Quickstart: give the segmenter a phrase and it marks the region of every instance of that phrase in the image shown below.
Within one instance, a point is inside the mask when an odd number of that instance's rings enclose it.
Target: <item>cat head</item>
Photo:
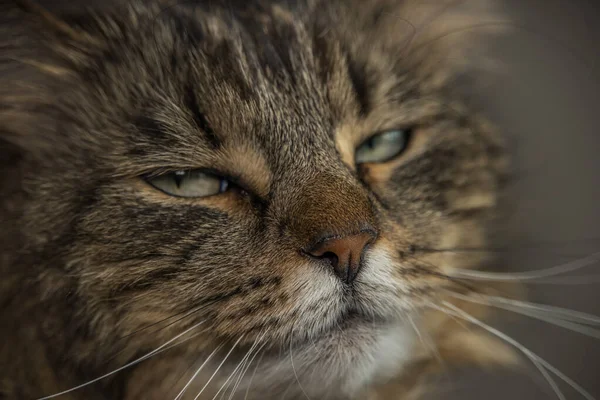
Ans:
[[[249,392],[313,396],[317,398],[354,397],[373,385],[410,372],[411,365],[425,360],[415,328],[426,329],[443,350],[465,360],[481,356],[485,339],[424,315],[452,290],[476,290],[448,277],[453,269],[475,267],[483,261],[481,255],[435,250],[485,246],[489,219],[493,216],[508,167],[503,142],[493,128],[460,101],[457,88],[477,62],[463,27],[486,20],[450,1],[345,1],[298,4],[167,4],[134,2],[128,6],[60,18],[9,6],[2,17],[12,21],[1,63],[6,65],[0,92],[0,122],[3,140],[15,155],[12,178],[21,200],[6,212],[19,226],[11,232],[19,250],[10,260],[10,274],[26,274],[36,306],[49,309],[44,321],[33,321],[51,349],[73,366],[81,365],[93,372],[108,364],[115,368],[180,336],[167,370],[181,374],[194,360],[213,354],[214,367],[205,370],[208,378],[226,355],[230,354],[214,380],[223,383],[246,354],[262,354]],[[5,194],[5,205],[17,194]]]

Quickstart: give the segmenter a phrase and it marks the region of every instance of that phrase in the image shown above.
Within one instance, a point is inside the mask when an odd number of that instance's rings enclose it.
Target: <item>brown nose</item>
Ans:
[[[311,256],[320,259],[324,259],[330,262],[336,275],[345,283],[351,283],[357,276],[361,266],[363,253],[367,245],[375,239],[376,235],[374,231],[368,230],[361,233],[339,237],[329,237],[321,240],[307,252]]]

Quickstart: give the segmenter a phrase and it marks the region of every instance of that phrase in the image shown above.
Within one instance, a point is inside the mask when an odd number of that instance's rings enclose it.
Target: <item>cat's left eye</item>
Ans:
[[[398,129],[383,132],[373,136],[361,144],[357,149],[355,153],[355,160],[356,164],[371,163],[381,163],[389,161],[402,153],[406,148],[408,144],[411,131],[407,130]]]
[[[146,179],[150,184],[159,190],[173,196],[178,197],[198,198],[212,196],[227,191],[230,183],[224,178],[207,173],[200,170],[181,170]]]

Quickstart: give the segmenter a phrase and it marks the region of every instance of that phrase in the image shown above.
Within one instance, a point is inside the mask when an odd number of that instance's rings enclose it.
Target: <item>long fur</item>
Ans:
[[[474,44],[481,34],[462,27],[493,20],[485,3],[472,10],[455,1],[347,0],[296,2],[132,2],[99,10],[55,15],[28,1],[2,4],[0,12],[0,212],[2,227],[0,234],[0,399],[33,399],[73,388],[152,352],[201,321],[195,336],[145,361],[65,395],[73,399],[173,399],[187,381],[192,399],[228,356],[200,398],[212,398],[242,360],[248,360],[260,346],[261,353],[240,382],[236,396],[258,399],[285,398],[353,399],[357,398],[406,399],[414,397],[437,364],[435,356],[421,345],[410,321],[427,333],[445,358],[467,362],[511,362],[506,350],[476,329],[468,333],[448,319],[424,312],[426,304],[440,302],[453,280],[443,278],[450,268],[475,268],[486,260],[480,257],[418,251],[422,247],[485,246],[509,165],[500,135],[461,101],[460,90],[472,70],[484,62]],[[301,250],[325,235],[349,235],[371,229],[378,237],[365,254],[364,265],[350,290],[323,263],[306,258]],[[147,184],[144,175],[191,168],[210,168],[235,183],[233,190],[205,199],[172,198]],[[390,129],[412,129],[414,137],[405,154],[385,164],[354,165],[354,149],[370,135]],[[210,354],[216,354],[202,371],[198,367]]]

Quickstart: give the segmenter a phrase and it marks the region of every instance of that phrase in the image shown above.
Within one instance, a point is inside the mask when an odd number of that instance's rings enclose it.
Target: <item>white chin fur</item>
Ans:
[[[373,249],[368,256],[366,265],[360,273],[356,283],[364,311],[377,315],[390,315],[389,322],[369,322],[358,317],[345,322],[337,329],[333,329],[325,335],[308,342],[301,347],[283,348],[280,356],[263,361],[257,371],[252,384],[252,398],[303,399],[350,399],[360,397],[361,392],[376,382],[389,380],[398,374],[406,364],[410,361],[416,334],[408,319],[397,317],[408,308],[408,299],[404,299],[402,284],[394,281],[392,276],[394,265],[384,249]]]
[[[397,375],[410,359],[414,338],[411,328],[401,323],[375,327],[368,323],[358,322],[349,327],[334,331],[322,338],[301,348],[283,350],[280,358],[263,361],[257,372],[252,385],[252,398],[271,399],[289,399],[304,398],[324,400],[360,398],[361,393],[374,383],[386,381]]]

